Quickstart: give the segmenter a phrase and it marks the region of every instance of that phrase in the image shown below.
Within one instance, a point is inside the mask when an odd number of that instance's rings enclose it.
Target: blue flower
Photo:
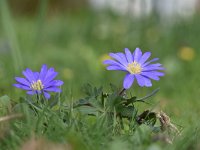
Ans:
[[[125,48],[125,54],[123,53],[112,53],[108,54],[115,60],[105,60],[104,63],[108,65],[107,68],[107,70],[118,70],[123,71],[127,73],[125,77],[123,82],[123,86],[125,89],[129,89],[133,83],[136,78],[138,85],[142,87],[144,86],[148,87],[152,86],[151,79],[153,80],[157,80],[161,79],[158,77],[163,76],[164,76],[164,73],[163,72],[159,72],[159,70],[163,70],[165,69],[161,66],[163,65],[159,63],[150,64],[153,62],[157,61],[158,59],[159,58],[155,58],[149,61],[147,61],[150,57],[151,56],[151,52],[145,52],[143,55],[142,52],[139,48],[136,48],[134,52],[133,51],[133,55],[128,48]]]
[[[28,68],[24,71],[22,72],[25,77],[26,78],[16,77],[15,76],[15,80],[19,83],[12,85],[16,87],[27,91],[27,94],[31,95],[38,94],[44,94],[45,98],[49,100],[50,96],[49,92],[56,92],[60,93],[62,89],[58,88],[63,84],[63,81],[59,80],[54,80],[58,73],[54,71],[54,68],[47,68],[47,65],[44,64],[41,68],[40,72],[34,72],[30,69]]]

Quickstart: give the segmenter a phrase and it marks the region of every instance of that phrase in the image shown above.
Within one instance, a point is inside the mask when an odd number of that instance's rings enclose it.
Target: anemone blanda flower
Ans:
[[[123,71],[127,73],[125,77],[123,82],[123,86],[125,89],[129,89],[133,83],[136,78],[138,85],[142,87],[144,86],[148,87],[152,86],[151,79],[153,80],[157,80],[161,79],[158,77],[163,76],[164,76],[164,73],[163,72],[159,72],[159,70],[163,70],[165,69],[161,66],[163,65],[159,63],[150,64],[153,62],[157,61],[158,59],[159,58],[155,58],[149,61],[147,61],[150,57],[151,56],[151,52],[145,52],[143,55],[142,52],[139,48],[136,48],[134,52],[133,51],[133,55],[128,48],[125,48],[125,54],[123,53],[112,53],[108,54],[115,60],[106,60],[102,63],[109,65],[107,66],[107,70],[118,70]]]
[[[15,76],[15,80],[19,83],[15,84],[12,85],[14,86],[27,91],[27,94],[31,95],[38,94],[44,94],[45,98],[49,100],[50,96],[49,92],[61,92],[61,89],[59,88],[63,83],[63,81],[59,80],[54,80],[58,73],[54,71],[54,68],[47,68],[47,65],[44,64],[41,68],[40,72],[33,72],[32,70],[28,68],[24,71],[22,72],[25,77],[26,78],[16,77]]]

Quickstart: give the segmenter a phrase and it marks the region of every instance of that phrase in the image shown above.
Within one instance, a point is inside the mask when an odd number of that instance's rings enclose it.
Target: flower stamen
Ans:
[[[140,64],[134,61],[134,62],[128,64],[127,69],[131,74],[140,74],[142,70],[142,68]]]
[[[36,90],[39,91],[43,89],[44,87],[41,81],[42,80],[39,80],[35,81],[37,82],[33,81],[30,87],[31,88],[36,91]]]

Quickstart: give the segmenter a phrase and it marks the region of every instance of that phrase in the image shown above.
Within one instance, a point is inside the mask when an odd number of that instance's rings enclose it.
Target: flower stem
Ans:
[[[126,89],[124,88],[119,92],[119,96],[122,96]]]

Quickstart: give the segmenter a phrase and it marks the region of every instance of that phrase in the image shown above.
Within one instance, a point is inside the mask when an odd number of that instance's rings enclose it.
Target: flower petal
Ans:
[[[147,71],[160,70],[165,70],[165,68],[157,66],[149,66],[151,67],[147,66],[141,70],[144,72]]]
[[[142,65],[142,67],[144,67],[151,63],[159,60],[159,58],[155,58],[151,60]]]
[[[35,77],[31,69],[27,68],[26,70],[22,72],[25,77],[26,77],[29,82],[31,82],[35,81]]]
[[[159,63],[155,63],[157,64],[151,64],[144,67],[159,67],[163,65]]]
[[[139,61],[140,64],[142,64],[151,56],[151,52],[145,52],[142,56]]]
[[[127,62],[123,59],[125,58],[120,57],[122,56],[117,53],[110,53],[109,56],[110,56],[120,63],[125,66],[127,66]]]
[[[133,83],[134,81],[134,75],[132,74],[127,74],[124,79],[123,83],[123,87],[126,89],[129,89]]]
[[[13,86],[14,86],[21,89],[26,90],[31,90],[31,88],[27,86],[20,84],[13,84]]]
[[[63,91],[59,88],[55,87],[48,87],[50,88],[45,88],[44,91],[53,92],[58,92],[59,93]]]
[[[18,83],[28,86],[30,86],[30,82],[27,81],[27,79],[19,77],[15,77],[15,79]]]
[[[156,75],[155,75],[151,72],[142,72],[141,75],[154,80],[159,80],[160,78]]]
[[[125,48],[125,53],[128,63],[132,63],[133,61],[133,56],[129,49],[127,48]]]
[[[118,62],[114,60],[106,60],[102,63],[110,65],[118,66],[122,68],[126,69],[126,67]]]
[[[53,86],[59,86],[63,85],[64,82],[60,80],[54,80],[50,82],[45,85],[45,89],[46,88]]]
[[[152,71],[148,72],[143,72],[140,74],[154,80],[159,80],[160,79],[159,76],[164,76],[164,73],[163,72]]]
[[[44,80],[47,73],[48,69],[46,64],[44,64],[41,68],[39,78],[42,80]]]
[[[109,70],[114,70],[127,71],[127,70],[119,66],[111,65],[113,66],[107,66],[106,69]]]
[[[145,82],[144,77],[138,74],[135,74],[135,76],[137,80],[138,85],[142,87],[145,86]]]
[[[136,48],[134,52],[134,61],[138,62],[142,55],[142,51],[138,48]]]
[[[151,87],[152,85],[151,80],[149,78],[143,77],[143,78],[145,82],[145,86],[147,87]]]
[[[36,94],[36,91],[27,91],[26,93],[30,95],[32,95]]]
[[[50,99],[50,94],[47,92],[43,92],[44,94],[44,96],[47,100]]]
[[[33,72],[35,79],[38,80],[39,78],[39,72]]]
[[[56,77],[58,73],[54,71],[54,68],[50,68],[47,72],[47,73],[44,80],[44,84],[45,84],[51,81]]]
[[[121,56],[122,62],[121,60],[121,64],[124,64],[126,67],[128,64],[126,57],[124,53],[119,52],[115,54],[118,55],[120,58]]]

